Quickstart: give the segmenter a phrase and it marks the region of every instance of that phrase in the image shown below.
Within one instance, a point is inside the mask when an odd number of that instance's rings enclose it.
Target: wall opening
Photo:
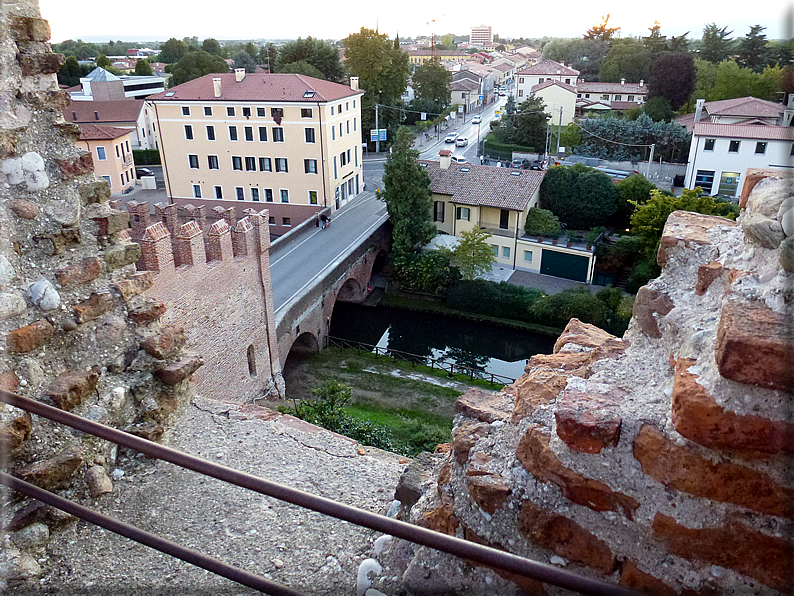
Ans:
[[[257,375],[255,356],[254,346],[252,344],[248,346],[247,353],[247,357],[249,374],[252,378]]]
[[[346,302],[361,302],[364,297],[362,289],[359,283],[356,279],[350,278],[342,285],[337,295],[337,301]]]
[[[320,348],[317,337],[308,331],[297,337],[291,348],[283,365],[282,373],[285,381],[287,397],[293,399],[303,399],[311,397],[312,385],[310,379],[314,377],[306,372],[310,364],[311,356],[319,352]]]

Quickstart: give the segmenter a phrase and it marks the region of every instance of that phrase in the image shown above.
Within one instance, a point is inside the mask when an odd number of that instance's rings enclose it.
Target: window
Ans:
[[[524,261],[530,263],[532,262],[533,258],[533,252],[529,250],[525,250],[524,253]]]
[[[470,221],[470,208],[464,207],[456,207],[456,219],[461,220]]]
[[[254,140],[253,127],[251,126],[245,126],[244,128],[245,140],[250,142]]]
[[[289,193],[288,189],[281,189],[280,192],[281,202],[284,203],[289,203]]]
[[[251,200],[254,201],[258,202],[260,201],[260,197],[259,190],[257,187],[252,187],[250,188],[250,192]]]
[[[731,140],[729,144],[729,152],[735,153],[739,151],[740,145],[740,141],[736,140]]]
[[[695,186],[700,186],[705,193],[711,194],[712,188],[715,175],[715,171],[705,170],[698,170],[696,174],[695,181]]]
[[[96,148],[97,154],[98,160],[99,160],[103,161],[107,159],[105,147],[99,146]]]
[[[182,115],[185,116],[189,116],[190,114],[190,107],[188,106],[183,106],[181,107]]]
[[[186,140],[193,140],[193,130],[192,125],[184,125],[184,129],[185,135]]]
[[[305,128],[305,142],[308,143],[315,143],[315,129],[313,128]]]
[[[358,145],[354,146],[354,154],[355,164],[354,162],[355,167],[358,167],[358,150],[357,152],[358,146],[356,146]]]
[[[219,163],[218,156],[214,155],[209,155],[208,158],[208,168],[211,170],[215,170],[219,169]]]
[[[112,187],[111,177],[108,175],[103,175],[102,178],[106,180],[111,187]]]
[[[318,192],[316,191],[308,191],[309,197],[309,204],[312,205],[317,205],[318,203]]]
[[[235,109],[232,105],[232,107],[228,107],[226,108],[227,114],[227,116],[232,117],[236,116],[235,115]]]
[[[214,186],[214,190],[215,198],[218,199],[223,199],[222,188],[221,186]]]
[[[767,146],[767,142],[756,142],[755,154],[765,154],[765,153]]]
[[[259,170],[263,172],[272,172],[271,160],[269,157],[259,157]]]
[[[283,217],[282,220],[282,225],[286,227],[292,226],[291,225],[291,221],[290,217]]]
[[[614,97],[614,101],[621,101],[622,99],[622,95],[620,94],[616,94]]]
[[[254,346],[252,344],[248,346],[247,353],[248,366],[249,372],[249,376],[254,377],[257,375],[256,366]]]
[[[519,77],[519,84],[523,84],[524,83],[524,79],[523,77]]]
[[[311,108],[301,108],[301,118],[312,118],[313,114],[313,112]]]
[[[627,97],[627,101],[632,102],[635,100],[634,95],[628,95]],[[589,95],[586,96],[589,97]]]
[[[283,108],[271,108],[270,113],[271,111],[271,117],[278,123],[280,123],[281,119],[283,119]]]
[[[119,158],[120,156],[120,145],[114,145],[115,149],[116,157]]]
[[[499,255],[499,246],[497,245],[491,245],[495,257],[498,257]]]
[[[435,201],[434,204],[433,217],[433,221],[443,223],[444,221],[444,206],[445,206],[443,201]]]
[[[332,140],[335,140],[336,136],[335,132],[335,128],[333,125],[331,128],[332,138]]]
[[[609,94],[602,94],[600,99],[603,100],[609,100]]]
[[[233,170],[241,171],[242,169],[242,158],[239,156],[232,156],[232,162]]]
[[[351,161],[351,151],[349,148],[347,151],[347,163],[350,163]]]
[[[334,175],[334,179],[337,179],[338,177],[337,164],[337,158],[335,155],[333,158]]]
[[[344,167],[346,164],[347,163],[346,158],[346,153],[344,152],[343,151],[340,155],[340,167]]]
[[[353,107],[355,110],[356,106],[356,100],[353,100]]]
[[[519,97],[523,97],[523,89],[519,89],[518,94]]]
[[[242,115],[245,117],[249,118],[251,115],[251,111],[250,107],[243,107],[242,110]]]
[[[269,225],[276,225],[275,217],[273,216],[269,216]]]
[[[350,135],[350,120],[347,120],[346,123],[346,134]]]
[[[288,166],[286,158],[275,158],[276,166],[276,172],[288,172]]]
[[[500,212],[500,223],[499,225],[500,229],[508,229],[509,225],[509,214],[510,214],[509,210],[503,209]]]
[[[331,106],[330,111],[331,116],[333,116],[335,112],[335,110],[334,106]]]
[[[350,109],[349,106],[349,102],[346,102],[345,105],[345,110],[349,110]]]
[[[546,80],[543,78],[539,78],[538,81],[540,83],[542,83]]]
[[[571,80],[570,78],[566,78],[565,81],[566,84],[570,84]]]
[[[212,116],[212,107],[210,106],[205,106],[203,109],[204,115],[207,116]]]
[[[245,170],[248,171],[256,171],[256,158],[254,157],[245,157]]]
[[[257,110],[257,116],[260,117],[266,117],[266,111],[264,107],[258,107]]]
[[[265,199],[266,202],[273,202],[273,190],[268,188],[264,189]]]
[[[258,128],[259,132],[259,141],[262,142],[267,142],[268,139],[267,134],[267,129],[265,126],[261,126]]]
[[[730,197],[734,197],[737,190],[740,178],[740,174],[737,172],[722,172],[720,179],[719,189],[718,194]]]
[[[237,127],[235,126],[229,126],[229,137],[230,141],[237,141],[238,139],[238,134]]]
[[[588,93],[586,93],[585,96],[585,98],[590,98],[590,94]]]
[[[356,118],[353,118],[353,131],[356,132],[357,128]]]
[[[313,159],[304,159],[305,169],[305,173],[313,174],[317,174],[317,160]]]
[[[343,126],[341,122],[339,124],[339,133],[340,139],[343,135]]]
[[[213,141],[216,139],[215,134],[215,130],[213,125],[208,125],[207,127],[206,125],[206,130],[207,140],[209,141]]]
[[[705,139],[704,146],[704,151],[713,151],[715,146],[715,139]]]
[[[130,152],[129,141],[125,141],[125,145],[127,153],[128,152]]]
[[[283,128],[279,127],[274,127],[273,130],[273,141],[276,142],[284,142],[284,132]]]
[[[201,198],[202,196],[201,189],[200,185],[193,185],[193,192],[194,198]]]
[[[510,258],[510,247],[503,247],[502,250],[502,257],[505,258]]]
[[[792,144],[792,146],[790,150],[790,156],[794,156],[794,144]]]
[[[192,155],[188,155],[189,163],[189,168],[192,169],[199,169],[199,162],[198,157],[199,156],[195,155],[190,154]]]
[[[241,201],[244,200],[245,195],[244,194],[244,188],[242,187],[236,187],[235,189],[236,199]]]

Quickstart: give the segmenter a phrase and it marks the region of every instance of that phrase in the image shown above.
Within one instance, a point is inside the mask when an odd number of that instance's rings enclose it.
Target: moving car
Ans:
[[[453,155],[452,157],[451,155],[451,161],[452,163],[461,164],[466,164],[469,162],[462,156]]]
[[[510,167],[514,168],[525,169],[530,169],[530,163],[528,159],[522,158],[518,158],[512,160]]]
[[[457,138],[457,134],[455,133],[449,133],[445,138],[445,143],[455,143],[455,142]]]
[[[530,169],[533,170],[542,170],[543,168],[543,162],[540,160],[534,160],[530,165]]]
[[[153,176],[154,172],[150,169],[148,168],[140,167],[135,169],[135,174],[137,179],[138,178],[149,176]]]
[[[499,93],[500,97],[502,97],[506,96],[506,92],[502,90]]]
[[[464,147],[468,145],[468,139],[464,137],[458,137],[455,142],[456,147]]]
[[[478,115],[477,115],[472,118],[472,124],[480,124],[481,122],[481,117]]]

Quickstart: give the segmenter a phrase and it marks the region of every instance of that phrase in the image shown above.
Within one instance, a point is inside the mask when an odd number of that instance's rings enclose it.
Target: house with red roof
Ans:
[[[75,143],[78,147],[92,154],[95,175],[99,178],[103,178],[109,183],[112,193],[121,193],[135,184],[134,165],[129,130],[100,124],[80,124],[80,139]]]
[[[115,127],[128,130],[132,149],[158,149],[153,107],[142,100],[128,99],[126,100],[116,100],[81,102],[73,102],[62,112],[64,118],[67,122],[79,124],[95,124]]]

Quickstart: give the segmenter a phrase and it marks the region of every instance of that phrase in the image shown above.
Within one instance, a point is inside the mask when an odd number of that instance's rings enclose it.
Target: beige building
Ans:
[[[546,107],[546,113],[550,115],[549,125],[560,125],[565,126],[572,122],[575,114],[576,102],[576,88],[570,85],[555,80],[551,80],[538,84],[531,89],[531,95],[541,99],[544,103]]]
[[[489,46],[493,45],[492,27],[483,25],[471,27],[469,44],[477,44],[485,46]]]
[[[539,84],[549,81],[558,81],[574,87],[577,86],[579,71],[568,67],[564,65],[551,60],[547,60],[533,65],[527,68],[520,70],[516,73],[517,80],[516,89],[516,102],[521,103],[531,95],[532,88]]]
[[[131,151],[130,130],[103,125],[87,124],[80,124],[80,140],[75,144],[80,148],[92,154],[95,175],[108,181],[112,193],[120,193],[133,186],[135,182],[133,157]]]
[[[271,233],[280,236],[326,207],[336,210],[363,191],[362,162],[361,91],[357,89],[358,80],[353,78],[351,87],[296,74],[247,74],[240,68],[235,73],[206,75],[149,98],[155,109],[167,192],[172,203],[228,207],[232,203],[238,205],[238,216],[243,217],[246,208],[269,208]]]

